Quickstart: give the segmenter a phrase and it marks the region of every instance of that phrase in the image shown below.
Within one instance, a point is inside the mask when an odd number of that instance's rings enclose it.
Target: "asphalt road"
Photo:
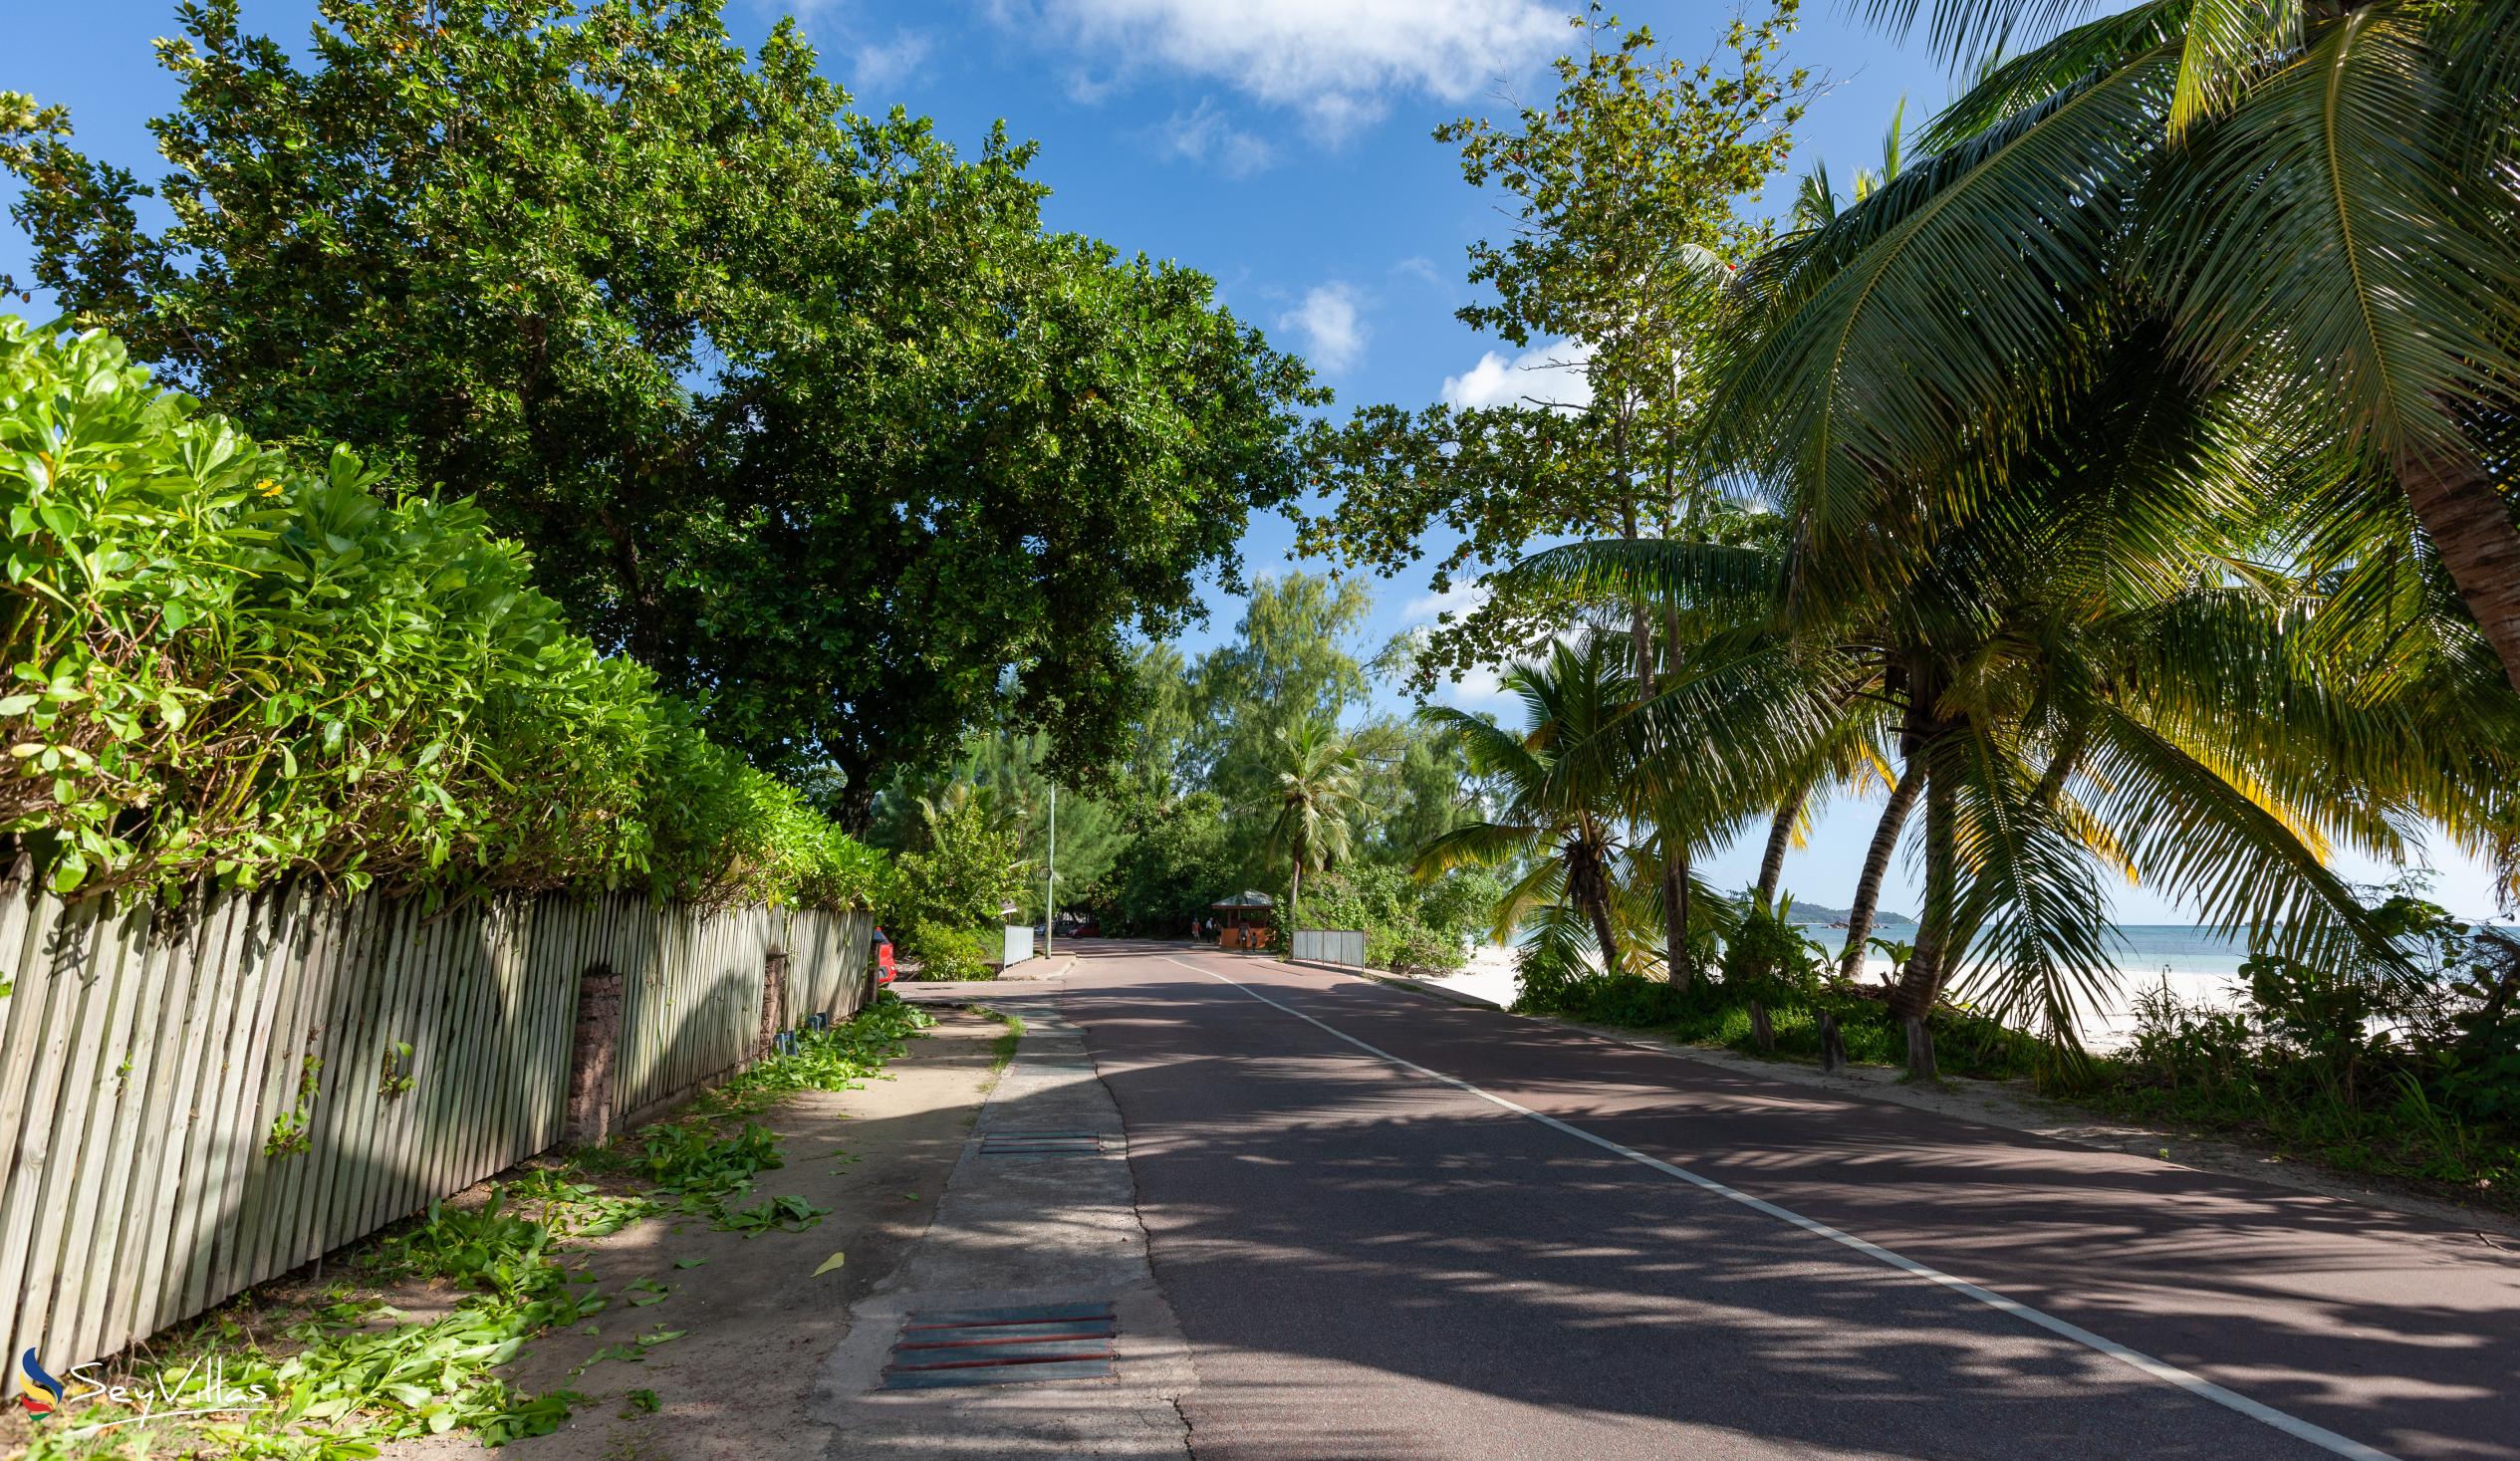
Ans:
[[[2375,1209],[1727,1071],[1337,975],[1180,947],[1068,945],[1083,954],[1060,997],[1121,1108],[1156,1277],[1189,1339],[1199,1382],[1179,1402],[1200,1459],[1907,1457],[2241,1461],[2335,1455],[2520,1459],[2520,1259],[2476,1237]]]

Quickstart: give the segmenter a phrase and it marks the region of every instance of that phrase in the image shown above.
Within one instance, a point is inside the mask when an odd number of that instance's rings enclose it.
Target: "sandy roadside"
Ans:
[[[695,1219],[650,1219],[606,1238],[571,1245],[570,1267],[593,1272],[614,1305],[594,1320],[598,1334],[569,1331],[545,1336],[503,1373],[523,1390],[575,1389],[589,1396],[560,1430],[490,1451],[462,1434],[391,1444],[381,1454],[396,1461],[495,1454],[513,1461],[761,1461],[822,1456],[831,1431],[808,1417],[806,1403],[820,1360],[849,1334],[851,1308],[924,1236],[992,1079],[992,1046],[1002,1026],[958,1009],[941,1009],[936,1026],[860,1091],[797,1094],[758,1119],[780,1135],[787,1164],[756,1179],[756,1198],[794,1194],[831,1211],[812,1229],[746,1238]],[[636,1362],[592,1358],[598,1351],[661,1330],[683,1332]],[[629,1286],[642,1278],[667,1287],[663,1300],[633,1308]],[[813,1272],[836,1252],[847,1255],[842,1268],[817,1278]],[[652,1390],[657,1408],[646,1411],[631,1395]]]

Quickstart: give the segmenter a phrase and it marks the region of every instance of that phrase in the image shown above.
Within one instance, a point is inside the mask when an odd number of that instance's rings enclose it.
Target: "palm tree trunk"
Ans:
[[[1569,896],[1586,912],[1593,924],[1606,974],[1615,974],[1619,968],[1616,939],[1611,918],[1606,874],[1597,850],[1587,843],[1573,840],[1567,848]]]
[[[1290,953],[1293,946],[1293,934],[1300,925],[1300,890],[1303,861],[1300,857],[1293,861],[1288,924],[1286,931]]]
[[[1662,866],[1661,898],[1666,930],[1666,979],[1674,989],[1685,989],[1693,976],[1687,960],[1686,930],[1689,911],[1687,854],[1684,847],[1666,853]],[[1631,601],[1630,638],[1637,665],[1637,682],[1642,697],[1650,699],[1656,691],[1657,679],[1654,664],[1652,635],[1647,604],[1640,598]],[[1623,506],[1623,534],[1628,541],[1639,541],[1640,535],[1633,498]],[[1617,428],[1623,482],[1628,477],[1625,426]],[[1663,827],[1665,847],[1674,845],[1670,826]]]
[[[1925,778],[1922,765],[1911,763],[1896,783],[1879,823],[1860,876],[1848,922],[1847,940],[1841,958],[1840,977],[1853,982],[1861,973],[1882,883],[1889,862]]]
[[[1666,979],[1675,990],[1684,990],[1692,983],[1694,972],[1688,939],[1689,922],[1691,915],[1690,860],[1684,848],[1664,863],[1663,896],[1666,925]]]
[[[2473,617],[2500,659],[2513,688],[2520,691],[2520,528],[2472,451],[2415,448],[2402,452],[2397,465],[2401,486]]]
[[[1761,906],[1772,906],[1781,878],[1782,866],[1791,839],[1793,828],[1799,820],[1810,793],[1810,783],[1806,781],[1796,787],[1775,813],[1762,860],[1757,887],[1757,896]]]
[[[1905,1025],[1909,1054],[1909,1076],[1916,1079],[1932,1079],[1935,1073],[1930,1033],[1926,1023],[1954,951],[1949,947],[1954,911],[1956,796],[1947,772],[1935,773],[1927,762],[1924,796],[1926,804],[1926,878],[1925,905],[1915,949],[1891,994],[1889,1010]]]

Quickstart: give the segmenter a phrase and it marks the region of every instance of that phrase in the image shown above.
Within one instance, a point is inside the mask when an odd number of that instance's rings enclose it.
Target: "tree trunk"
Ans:
[[[1293,944],[1293,933],[1300,924],[1300,891],[1302,863],[1300,858],[1293,861],[1288,921],[1287,925],[1288,947],[1291,954]]]
[[[844,831],[853,837],[863,839],[871,829],[873,807],[876,791],[870,780],[857,768],[853,766],[844,769],[845,785],[836,800],[833,815]]]
[[[1618,973],[1616,940],[1611,919],[1605,873],[1597,852],[1588,844],[1572,843],[1567,850],[1569,864],[1568,893],[1587,913],[1594,927],[1606,974]]]
[[[1910,1015],[1903,1020],[1908,1056],[1908,1079],[1918,1081],[1931,1081],[1939,1079],[1929,1027],[1925,1015]]]
[[[1861,974],[1882,880],[1925,776],[1920,762],[1911,761],[1892,791],[1877,829],[1860,876],[1848,922],[1847,939],[1840,963],[1840,977],[1852,982]]]
[[[2397,466],[2401,486],[2473,617],[2499,658],[2514,689],[2520,691],[2520,528],[2472,451],[2462,448],[2451,452],[2411,447],[2400,454]]]
[[[1661,898],[1665,924],[1666,980],[1674,990],[1685,989],[1693,976],[1685,953],[1688,905],[1686,850],[1666,853],[1662,867]],[[1631,599],[1630,638],[1637,665],[1638,685],[1643,699],[1656,693],[1657,679],[1649,613],[1642,598]],[[1628,541],[1641,541],[1633,497],[1623,505],[1623,534]],[[1625,427],[1617,428],[1622,481],[1629,479]],[[1666,849],[1675,845],[1672,827],[1661,828]]]
[[[1820,1064],[1824,1073],[1833,1073],[1848,1063],[1842,1034],[1833,1014],[1823,1011],[1819,1017],[1819,1032],[1821,1044]]]
[[[1666,931],[1666,979],[1674,990],[1685,990],[1692,981],[1694,972],[1689,951],[1688,928],[1691,915],[1690,860],[1684,851],[1665,861],[1662,886]]]
[[[1902,1020],[1922,1020],[1933,1008],[1933,998],[1943,992],[1943,976],[1954,951],[1950,944],[1950,916],[1953,912],[1953,842],[1958,796],[1950,783],[1950,773],[1933,768],[1933,751],[1925,750],[1925,923],[1915,933],[1915,952],[1890,995],[1890,1012]],[[1910,1062],[1915,1051],[1915,1025],[1910,1025]]]
[[[1588,908],[1600,946],[1605,974],[1616,974],[1619,970],[1616,941],[1605,890],[1597,887],[1588,902]]]
[[[1809,797],[1809,786],[1807,782],[1795,790],[1780,806],[1773,819],[1760,869],[1757,892],[1758,900],[1762,906],[1772,907],[1781,878],[1782,866],[1791,839],[1792,832]]]

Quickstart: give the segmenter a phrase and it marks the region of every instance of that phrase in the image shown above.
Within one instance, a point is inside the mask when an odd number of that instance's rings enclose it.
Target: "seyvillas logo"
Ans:
[[[69,1367],[67,1382],[83,1387],[77,1395],[68,1394],[65,1382],[44,1369],[34,1348],[28,1348],[19,1359],[18,1402],[34,1417],[62,1414],[65,1405],[74,1401],[84,1408],[97,1403],[135,1413],[80,1425],[65,1434],[74,1439],[152,1419],[237,1413],[272,1408],[269,1389],[261,1384],[237,1385],[229,1381],[224,1355],[199,1357],[180,1371],[160,1370],[142,1384],[106,1383],[102,1360]]]
[[[34,1349],[30,1347],[22,1355],[19,1365],[20,1402],[29,1413],[37,1415],[51,1414],[59,1407],[64,1395],[64,1385],[43,1368]]]

